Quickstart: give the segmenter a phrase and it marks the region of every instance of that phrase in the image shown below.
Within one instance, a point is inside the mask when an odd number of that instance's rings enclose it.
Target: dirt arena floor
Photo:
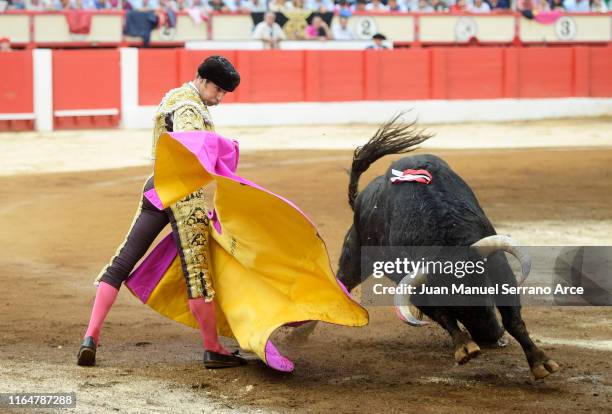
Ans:
[[[137,206],[139,192],[150,167],[137,167],[107,170],[0,177],[0,237],[2,248],[0,271],[0,392],[77,392],[78,412],[201,412],[426,413],[521,412],[538,413],[612,412],[612,308],[536,307],[523,309],[526,324],[537,342],[563,369],[542,381],[533,381],[520,346],[513,341],[504,349],[485,350],[481,356],[463,366],[454,365],[450,340],[440,327],[411,328],[401,323],[390,308],[370,308],[371,323],[365,328],[348,328],[319,324],[308,342],[290,343],[282,331],[277,334],[279,348],[297,363],[294,374],[280,374],[255,361],[244,368],[214,371],[204,370],[198,332],[167,320],[148,309],[123,289],[103,329],[96,368],[77,367],[75,362],[79,341],[86,327],[95,291],[91,281],[122,241]],[[526,245],[610,245],[612,230],[612,147],[549,149],[427,150],[444,158],[471,186],[500,233],[508,233]],[[315,221],[330,250],[332,264],[337,262],[342,240],[351,220],[346,191],[351,150],[295,151],[244,152],[240,174],[294,201]],[[362,178],[362,185],[385,170],[393,156],[377,162]]]

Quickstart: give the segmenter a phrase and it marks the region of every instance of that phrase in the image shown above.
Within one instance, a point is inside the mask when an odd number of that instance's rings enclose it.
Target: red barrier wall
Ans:
[[[121,89],[120,56],[118,48],[107,50],[59,50],[53,51],[53,111],[66,110],[121,109]],[[118,126],[120,119],[120,115],[106,115],[102,116],[86,116],[62,117],[54,116],[54,124],[56,128],[77,128]]]
[[[0,53],[0,68],[2,68],[2,76],[0,76],[0,114],[23,113],[34,113],[33,92],[33,72],[32,55],[30,51],[25,52]],[[0,120],[0,131],[7,130],[28,130],[33,129],[33,120]]]
[[[138,105],[158,105],[165,92],[195,77],[197,67],[206,56],[219,53],[231,60],[241,73],[242,82],[236,92],[227,94],[224,102],[254,103],[267,102],[316,102],[370,100],[468,99],[583,97],[612,97],[612,46],[582,46],[521,48],[507,47],[420,48],[383,51],[197,51],[179,49],[139,49]],[[120,54],[118,49],[101,50],[53,50],[53,111],[109,109],[121,109],[121,87]],[[34,113],[32,55],[30,51],[0,54],[0,114]],[[120,115],[106,116],[54,116],[55,128],[111,127],[119,125]],[[0,130],[33,129],[33,121],[0,121]]]
[[[371,100],[468,99],[527,98],[549,98],[579,96],[612,97],[612,47],[456,48],[400,49],[389,51],[243,51],[140,50],[139,99],[141,105],[157,105],[166,91],[192,78],[200,62],[210,54],[221,54],[227,57],[236,65],[243,79],[235,94],[227,94],[225,102],[315,102]]]

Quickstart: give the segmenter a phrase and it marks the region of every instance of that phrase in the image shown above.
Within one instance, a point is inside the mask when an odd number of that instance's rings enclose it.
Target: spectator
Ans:
[[[330,29],[326,22],[319,15],[315,15],[312,19],[311,23],[306,29],[305,34],[306,40],[330,40],[332,37]]]
[[[446,3],[442,0],[431,0],[431,5],[435,12],[445,12],[449,11],[449,9]]]
[[[604,13],[608,11],[608,8],[603,0],[592,0],[591,3],[591,12],[600,13]]]
[[[9,1],[8,11],[9,10],[25,10],[26,8],[26,4],[24,0],[11,0],[13,1]]]
[[[387,38],[383,35],[379,33],[378,33],[374,35],[373,35],[372,39],[374,43],[374,44],[367,47],[366,49],[375,50],[380,50],[389,49],[383,43],[386,39]]]
[[[344,11],[351,13],[352,9],[351,4],[346,0],[339,0],[337,4],[336,4],[333,11],[339,14],[343,12]]]
[[[450,11],[453,13],[458,12],[465,12],[467,11],[467,7],[466,0],[457,0],[455,4],[454,4],[450,7]]]
[[[354,11],[359,12],[365,12],[367,3],[366,0],[357,0],[354,7]]]
[[[72,0],[70,3],[69,8],[73,10],[94,10],[96,9],[95,0]]]
[[[208,0],[192,0],[190,7],[191,10],[199,11],[201,13],[207,13],[208,11],[208,7],[206,1]]]
[[[590,12],[590,9],[589,0],[566,0],[564,4],[567,11],[571,13],[586,13]]]
[[[307,0],[306,3],[306,9],[315,12],[321,13],[325,13],[329,11],[333,11],[333,1],[329,0]]]
[[[26,0],[25,3],[26,9],[32,11],[41,11],[48,10],[51,8],[46,8],[45,5],[42,0]]]
[[[490,8],[489,4],[488,4],[482,0],[473,0],[473,3],[469,6],[468,7],[468,11],[472,13],[486,14],[491,12],[491,8]]]
[[[276,12],[266,12],[263,21],[256,25],[252,35],[253,39],[262,40],[264,44],[264,49],[278,49],[280,41],[285,39],[285,35],[281,27],[276,22]]]
[[[384,4],[383,4],[381,0],[373,0],[368,4],[366,6],[366,10],[369,11],[374,11],[378,12],[387,11],[389,10],[389,7]]]
[[[191,2],[188,0],[171,0],[168,4],[169,8],[173,10],[175,12],[179,12],[186,11],[191,8]]]
[[[417,9],[412,11],[423,13],[427,13],[434,12],[434,11],[433,7],[429,4],[427,0],[418,0],[417,7]]]
[[[159,1],[157,0],[127,0],[130,5],[132,10],[146,11],[155,10],[159,7]]]
[[[0,38],[0,52],[8,52],[12,51],[11,45],[10,43],[10,39],[6,37],[2,37],[4,38]]]
[[[388,0],[388,10],[391,12],[407,12],[408,10],[405,5],[397,0]]]
[[[337,21],[332,24],[332,32],[334,40],[355,40],[355,35],[352,29],[348,25],[350,14],[345,12],[341,12],[339,16]]]
[[[489,0],[488,2],[492,11],[500,11],[509,10],[510,8],[510,4],[508,0]]]
[[[279,13],[278,12],[282,13],[293,9],[293,5],[291,1],[285,0],[270,0],[268,4],[268,10]]]
[[[551,5],[551,10],[556,11],[566,11],[564,4],[564,0],[552,0]]]
[[[304,12],[306,12],[306,9],[304,4],[304,0],[293,0],[293,11]]]
[[[231,11],[231,10],[224,0],[209,0],[208,7],[208,9],[212,12],[217,12],[226,13]]]
[[[545,12],[550,11],[550,6],[547,0],[517,0],[516,3],[517,10],[521,12],[525,15],[524,11],[534,13]]]
[[[267,9],[265,0],[237,0],[239,3],[239,10],[245,12],[249,12],[253,13],[260,12],[266,12]]]

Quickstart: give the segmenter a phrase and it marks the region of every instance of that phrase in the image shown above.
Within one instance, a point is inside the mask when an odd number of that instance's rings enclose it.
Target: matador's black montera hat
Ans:
[[[222,56],[214,55],[215,56],[210,56],[203,61],[198,68],[198,75],[203,78],[211,81],[224,90],[231,92],[240,84],[240,76],[235,68],[227,59]]]

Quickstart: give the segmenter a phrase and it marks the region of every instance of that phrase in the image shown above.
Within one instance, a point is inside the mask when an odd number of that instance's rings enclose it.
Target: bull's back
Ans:
[[[496,234],[480,205],[474,193],[464,180],[441,158],[430,154],[420,154],[403,158],[392,163],[385,175],[377,178],[368,185],[361,194],[358,225],[365,232],[360,239],[378,239],[376,244],[387,245],[468,245],[487,235]],[[403,171],[407,169],[425,169],[431,173],[432,181],[428,184],[413,182],[391,183],[392,169]]]

